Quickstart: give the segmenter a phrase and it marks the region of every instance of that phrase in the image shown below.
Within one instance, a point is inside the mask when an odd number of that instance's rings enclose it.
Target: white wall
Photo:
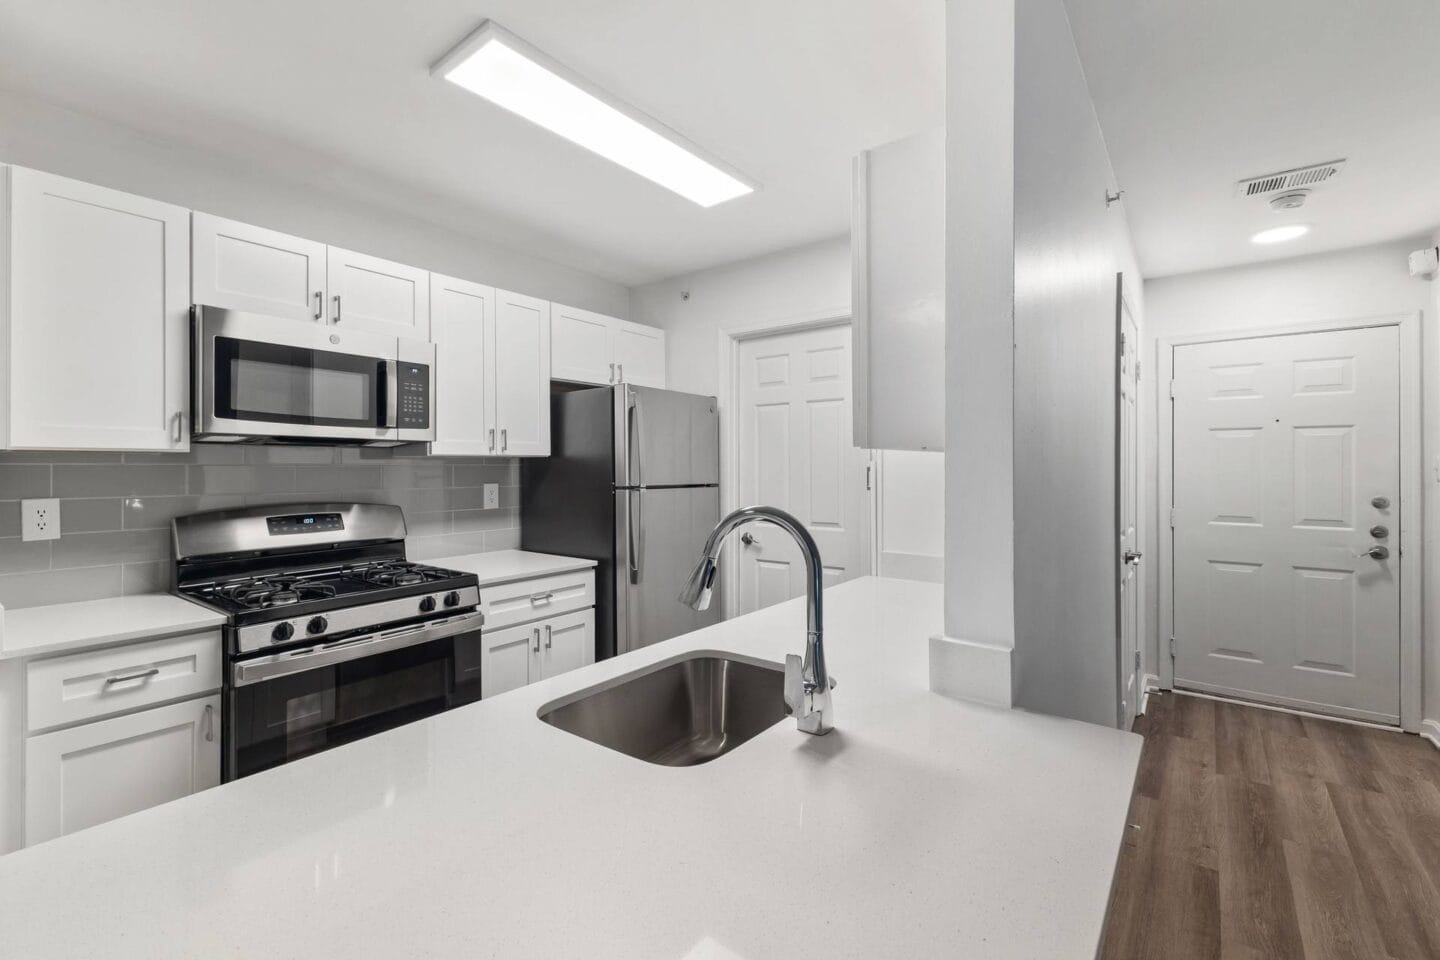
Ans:
[[[1440,451],[1440,341],[1435,326],[1440,286],[1408,277],[1406,254],[1426,242],[1415,239],[1280,261],[1148,280],[1145,284],[1146,322],[1143,336],[1145,367],[1158,373],[1159,340],[1223,331],[1245,331],[1317,321],[1422,312],[1425,452],[1421,462],[1433,466]],[[1142,378],[1141,408],[1147,515],[1151,520],[1143,550],[1146,557],[1159,559],[1157,463],[1160,384],[1153,375]],[[1440,718],[1440,636],[1436,636],[1436,598],[1440,596],[1440,558],[1426,563],[1426,662],[1428,671],[1425,716]],[[1158,675],[1159,637],[1169,625],[1161,623],[1157,607],[1160,563],[1144,564],[1147,587],[1146,671]],[[1440,510],[1434,469],[1427,469],[1424,504],[1426,513],[1425,554],[1435,559]]]
[[[236,162],[219,151],[212,153],[155,140],[124,126],[0,90],[0,162],[34,168],[165,201],[440,272],[622,317],[628,313],[629,295],[625,286],[592,274],[507,248],[504,225],[475,221],[462,232],[409,216],[402,197],[374,185],[361,172],[333,166],[326,158],[288,153],[271,168],[260,169]]]
[[[718,396],[719,390],[721,332],[793,319],[849,316],[851,307],[851,255],[849,237],[842,237],[639,287],[631,291],[631,319],[666,329],[668,382],[673,389]],[[939,580],[943,551],[939,536],[943,505],[939,481],[943,468],[943,454],[904,454],[887,450],[883,455],[879,532],[882,550],[880,575]]]

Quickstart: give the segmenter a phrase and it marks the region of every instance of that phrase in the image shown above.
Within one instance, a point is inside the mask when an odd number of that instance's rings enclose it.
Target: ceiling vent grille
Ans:
[[[1326,182],[1341,172],[1347,161],[1341,159],[1334,161],[1268,174],[1239,181],[1236,186],[1236,197],[1262,197],[1299,188],[1312,188]]]

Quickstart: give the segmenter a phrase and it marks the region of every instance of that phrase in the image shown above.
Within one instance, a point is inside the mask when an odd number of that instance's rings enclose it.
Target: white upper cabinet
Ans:
[[[940,128],[862,153],[855,159],[852,228],[854,445],[873,449],[942,450],[944,441],[945,369],[945,132]]]
[[[547,301],[496,289],[494,333],[491,348],[494,359],[491,383],[495,426],[498,432],[497,454],[508,456],[549,456],[551,447],[549,389],[551,354],[550,330],[551,306]]]
[[[618,322],[613,318],[589,311],[555,304],[552,308],[552,331],[551,374],[554,379],[586,383],[605,384],[616,382],[611,343],[612,326]]]
[[[193,214],[193,255],[192,294],[194,303],[308,322],[324,322],[328,315],[326,296],[326,245],[203,213]]]
[[[635,385],[662,388],[666,386],[665,332],[658,328],[619,320],[613,338],[617,382],[627,382]]]
[[[352,329],[423,340],[430,340],[429,275],[425,270],[331,246],[327,251],[327,279],[330,322]]]
[[[552,318],[551,376],[555,379],[582,383],[607,384],[626,382],[641,386],[665,388],[665,335],[662,329],[634,323],[586,310],[554,304]]]
[[[5,227],[0,250],[0,287],[9,294],[0,301],[0,343],[9,343],[0,365],[0,446],[16,449],[184,451],[189,447],[188,403],[189,211],[180,207],[23,168],[0,168],[4,178],[0,215]]]
[[[432,273],[430,280],[431,332],[436,348],[436,439],[430,447],[435,455],[471,456],[495,454],[497,445],[493,406],[489,396],[493,362],[490,345],[493,335],[495,288]]]

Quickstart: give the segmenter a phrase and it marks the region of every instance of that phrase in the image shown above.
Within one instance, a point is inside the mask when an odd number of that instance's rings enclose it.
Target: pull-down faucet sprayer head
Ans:
[[[704,554],[691,573],[682,590],[678,600],[699,612],[709,608],[713,594],[713,586],[718,570],[717,558]]]

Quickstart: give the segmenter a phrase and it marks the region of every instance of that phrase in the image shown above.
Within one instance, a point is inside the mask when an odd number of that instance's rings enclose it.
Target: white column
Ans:
[[[1015,641],[1013,459],[1014,315],[1014,172],[1015,0],[950,0],[947,6],[947,118],[945,570],[945,635],[930,640],[930,687],[939,694],[1009,706],[1011,702],[1011,660]]]

